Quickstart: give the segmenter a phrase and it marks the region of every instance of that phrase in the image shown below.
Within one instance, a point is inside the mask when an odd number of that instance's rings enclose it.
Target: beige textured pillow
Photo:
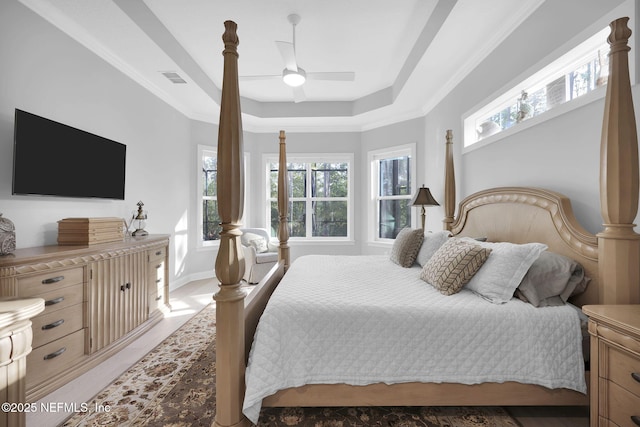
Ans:
[[[445,295],[451,295],[459,292],[466,283],[468,283],[475,274],[482,266],[489,256],[491,249],[486,248],[466,242],[451,237],[446,243],[441,246],[424,266],[421,273],[420,278],[431,284],[440,292]]]
[[[397,235],[391,250],[390,260],[399,265],[406,268],[411,267],[415,261],[422,244],[424,236],[422,229],[416,229],[404,228]]]

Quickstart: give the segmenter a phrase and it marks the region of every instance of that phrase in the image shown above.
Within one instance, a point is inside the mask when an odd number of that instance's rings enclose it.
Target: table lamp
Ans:
[[[430,191],[430,190],[423,185],[414,196],[411,202],[411,206],[421,206],[421,210],[422,228],[424,231],[425,227],[426,213],[425,206],[439,206],[439,203],[435,200]]]

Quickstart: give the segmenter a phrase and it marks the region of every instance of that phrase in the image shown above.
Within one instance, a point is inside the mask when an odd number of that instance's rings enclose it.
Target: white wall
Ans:
[[[2,74],[0,82],[0,212],[15,223],[18,248],[56,244],[58,220],[68,217],[128,216],[141,199],[149,213],[147,230],[152,233],[172,234],[171,259],[171,281],[189,274],[185,247],[184,230],[191,206],[189,197],[193,181],[189,175],[192,166],[189,145],[191,121],[16,1],[0,2],[0,57],[2,61]],[[125,201],[116,201],[11,195],[11,182],[14,118],[15,107],[127,144],[127,159]]]

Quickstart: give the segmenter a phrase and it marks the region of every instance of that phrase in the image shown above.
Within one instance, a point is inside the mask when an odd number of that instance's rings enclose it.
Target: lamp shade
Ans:
[[[439,206],[439,203],[435,200],[430,191],[429,188],[422,186],[414,196],[410,203],[414,206]]]

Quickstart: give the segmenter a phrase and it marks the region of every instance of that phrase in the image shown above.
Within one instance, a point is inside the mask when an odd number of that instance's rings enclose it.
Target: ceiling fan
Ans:
[[[295,102],[300,102],[305,100],[305,94],[302,86],[308,79],[342,81],[353,81],[355,78],[355,72],[307,72],[298,66],[296,58],[296,32],[295,34],[296,25],[300,22],[301,18],[298,14],[290,14],[287,18],[292,25],[293,29],[293,35],[292,42],[280,41],[275,42],[285,64],[285,67],[281,75],[270,75],[240,76],[244,80],[255,80],[281,78],[284,83],[292,88]]]

